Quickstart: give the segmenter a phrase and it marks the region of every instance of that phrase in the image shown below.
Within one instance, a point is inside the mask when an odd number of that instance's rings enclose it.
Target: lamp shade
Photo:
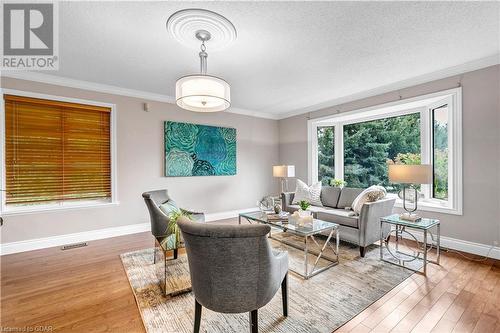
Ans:
[[[230,85],[225,81],[216,77],[208,75],[190,75],[178,79],[176,83],[176,102],[179,107],[187,110],[199,112],[213,112],[222,111],[230,107]]]
[[[396,183],[419,184],[428,184],[432,183],[432,169],[431,165],[421,164],[423,165],[389,165],[389,170],[388,172],[390,181]]]
[[[286,178],[287,177],[295,177],[295,166],[293,165],[280,165],[278,166],[273,166],[273,176],[276,177]]]

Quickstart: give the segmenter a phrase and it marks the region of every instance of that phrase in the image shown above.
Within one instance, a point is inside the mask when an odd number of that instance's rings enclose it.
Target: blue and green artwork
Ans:
[[[200,176],[236,175],[236,129],[232,128],[218,127],[177,122],[166,121],[164,125],[165,153],[165,176]]]

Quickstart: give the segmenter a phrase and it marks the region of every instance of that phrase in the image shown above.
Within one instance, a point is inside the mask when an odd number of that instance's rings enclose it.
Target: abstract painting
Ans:
[[[209,176],[232,175],[236,175],[236,128],[231,128],[219,127],[177,122],[169,121],[165,121],[164,125],[165,155],[165,176]]]

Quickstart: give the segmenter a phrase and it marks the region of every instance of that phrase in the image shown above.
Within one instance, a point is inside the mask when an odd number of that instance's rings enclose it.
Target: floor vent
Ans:
[[[78,243],[65,245],[61,247],[61,250],[67,250],[77,248],[84,247],[88,245],[88,243],[86,242],[81,242],[83,243]]]

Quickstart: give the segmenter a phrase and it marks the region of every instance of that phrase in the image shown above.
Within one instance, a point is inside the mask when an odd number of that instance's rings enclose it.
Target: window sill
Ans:
[[[426,211],[455,215],[463,215],[461,209],[442,206],[438,204],[434,204],[432,203],[419,200],[418,203],[418,207],[417,211]],[[395,207],[403,209],[403,200],[398,198],[395,203]],[[410,205],[414,205],[411,202]]]
[[[103,208],[113,206],[118,206],[120,202],[116,201],[117,202],[88,202],[75,204],[57,205],[45,205],[25,207],[12,207],[8,208],[4,207],[0,215],[4,216],[27,215],[32,214],[36,214],[48,212],[52,212],[72,210],[76,210],[94,208]]]

